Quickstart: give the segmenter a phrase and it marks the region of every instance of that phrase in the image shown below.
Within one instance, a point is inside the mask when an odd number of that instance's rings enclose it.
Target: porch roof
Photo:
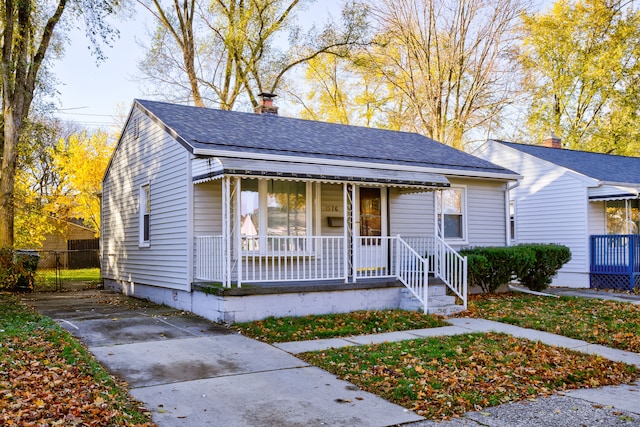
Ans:
[[[373,184],[421,189],[429,189],[449,187],[449,182],[445,176],[433,173],[414,171],[401,171],[377,166],[341,166],[291,162],[256,160],[248,161],[244,159],[216,157],[195,159],[193,182],[200,183],[226,176],[259,177],[268,177],[273,179],[302,180],[311,180],[323,182],[364,182]]]
[[[603,185],[598,187],[588,189],[588,196],[590,201],[622,200],[629,199],[637,199],[640,195],[640,186],[634,187],[611,185]]]

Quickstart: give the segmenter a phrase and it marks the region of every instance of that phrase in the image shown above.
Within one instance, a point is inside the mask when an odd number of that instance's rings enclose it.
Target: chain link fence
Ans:
[[[69,291],[102,288],[102,280],[100,274],[100,261],[98,249],[82,249],[80,250],[42,251],[38,251],[39,259],[34,279],[33,290],[38,292]]]

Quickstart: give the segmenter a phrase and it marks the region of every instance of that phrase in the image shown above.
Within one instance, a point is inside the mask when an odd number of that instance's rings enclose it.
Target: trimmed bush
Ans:
[[[535,254],[535,263],[527,270],[520,272],[517,277],[521,284],[534,291],[543,291],[551,284],[552,278],[556,275],[558,270],[571,259],[571,252],[569,248],[563,245],[549,244],[521,244],[516,247],[526,247]]]
[[[463,256],[467,256],[468,264],[468,281],[471,286],[479,286],[486,293],[493,293],[500,287],[507,284],[515,278],[524,276],[525,272],[533,266],[535,262],[535,253],[529,247],[522,247],[514,246],[512,247],[479,247],[471,249],[467,249],[460,252]]]

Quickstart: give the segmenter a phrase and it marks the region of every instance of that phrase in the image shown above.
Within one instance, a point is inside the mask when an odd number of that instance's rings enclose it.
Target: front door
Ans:
[[[358,276],[384,276],[388,274],[388,250],[389,244],[387,236],[387,229],[386,188],[374,187],[360,187],[358,193],[357,214],[359,221],[359,226],[355,229],[359,232],[356,241],[356,270]]]

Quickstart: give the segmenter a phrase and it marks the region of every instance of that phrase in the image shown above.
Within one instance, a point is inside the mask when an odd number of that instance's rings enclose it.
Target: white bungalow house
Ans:
[[[259,115],[146,101],[136,99],[104,177],[102,200],[102,275],[106,285],[126,293],[191,311],[217,321],[244,321],[267,317],[408,306],[404,295],[417,299],[421,308],[429,312],[446,299],[466,305],[466,261],[454,249],[467,246],[508,244],[508,185],[519,177],[513,172],[416,134],[279,117],[269,95],[264,93]],[[429,276],[440,284],[427,291]]]
[[[569,247],[573,258],[559,272],[551,286],[629,289],[640,286],[640,236],[638,230],[640,223],[640,157],[629,157],[563,149],[558,138],[550,137],[541,146],[489,140],[472,153],[481,158],[518,172],[522,177],[520,183],[511,192],[510,200],[513,219],[513,240],[519,243],[532,242],[564,244]]]

